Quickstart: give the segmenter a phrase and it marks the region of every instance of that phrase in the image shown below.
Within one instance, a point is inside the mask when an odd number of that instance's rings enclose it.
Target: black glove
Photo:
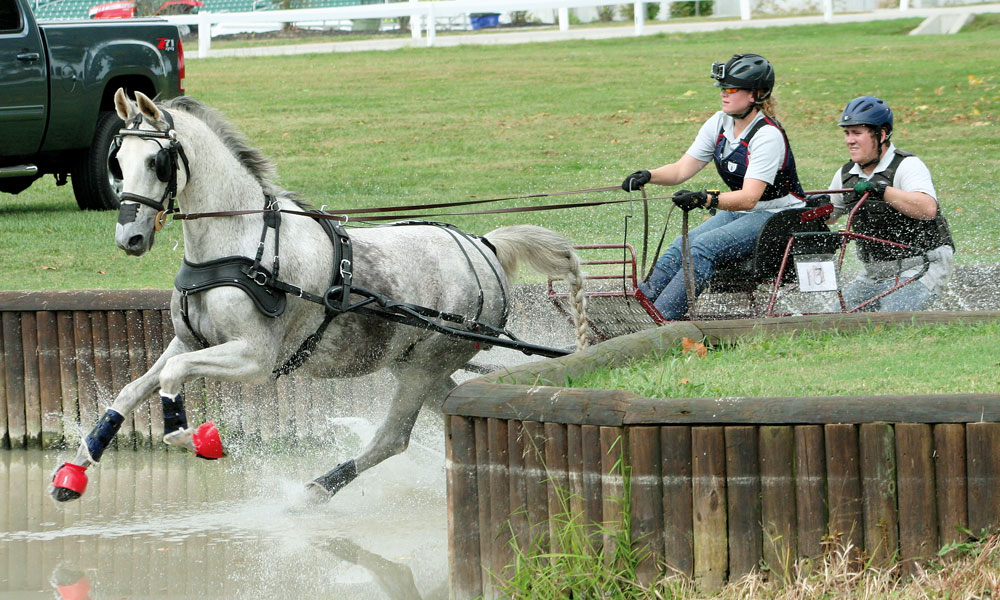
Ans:
[[[866,180],[862,180],[855,184],[853,188],[854,196],[854,200],[858,201],[865,193],[869,193],[869,199],[874,200],[882,200],[887,185],[883,182]]]
[[[640,170],[629,175],[622,183],[622,189],[628,192],[636,191],[650,181],[651,175],[648,170]]]
[[[676,206],[686,211],[689,211],[696,208],[704,208],[708,200],[706,191],[695,191],[681,190],[674,193],[672,199]]]

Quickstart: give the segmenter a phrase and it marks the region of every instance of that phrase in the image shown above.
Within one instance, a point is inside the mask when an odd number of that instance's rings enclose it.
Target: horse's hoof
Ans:
[[[85,473],[86,467],[69,463],[64,463],[56,472],[53,478],[52,487],[50,494],[56,501],[63,502],[71,501],[80,498],[85,491],[88,481],[88,479]]]
[[[193,443],[193,434],[195,430],[188,428],[183,428],[170,432],[172,433],[165,434],[163,440],[166,444],[186,449],[193,453],[197,453]]]
[[[306,499],[309,504],[318,505],[327,503],[332,498],[333,494],[326,490],[322,485],[315,481],[313,481],[306,484],[305,489],[306,495]]]
[[[192,435],[192,440],[196,456],[203,458],[212,460],[224,457],[225,455],[218,430],[214,422],[206,422],[200,426]]]
[[[53,486],[50,491],[51,497],[58,502],[69,502],[80,498],[82,494],[78,492],[65,488]]]

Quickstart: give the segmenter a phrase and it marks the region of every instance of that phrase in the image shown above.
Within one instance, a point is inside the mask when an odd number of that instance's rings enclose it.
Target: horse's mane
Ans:
[[[260,184],[266,194],[291,200],[302,209],[307,210],[312,207],[294,192],[282,188],[277,182],[278,177],[275,163],[259,149],[251,146],[245,135],[233,126],[220,111],[190,97],[180,96],[161,103],[162,108],[180,110],[202,120],[210,129],[214,131],[226,147]]]

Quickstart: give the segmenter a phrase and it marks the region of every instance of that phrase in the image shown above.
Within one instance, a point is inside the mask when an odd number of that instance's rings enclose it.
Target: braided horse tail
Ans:
[[[516,225],[501,227],[484,236],[496,249],[496,253],[506,275],[512,280],[516,277],[519,263],[523,261],[535,270],[547,276],[565,279],[570,286],[570,294],[578,349],[586,348],[588,327],[586,315],[586,301],[583,284],[584,279],[580,266],[580,259],[566,238],[548,229],[532,225]]]

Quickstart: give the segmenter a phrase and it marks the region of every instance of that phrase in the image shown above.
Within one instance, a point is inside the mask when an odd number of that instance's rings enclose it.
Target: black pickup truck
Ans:
[[[70,179],[78,205],[83,209],[117,209],[119,185],[108,170],[108,157],[113,138],[122,123],[114,111],[113,94],[119,87],[162,99],[183,95],[184,59],[178,27],[158,18],[105,21],[64,21],[36,22],[27,0],[0,0],[0,192],[18,194],[44,174],[53,174],[60,185]]]

